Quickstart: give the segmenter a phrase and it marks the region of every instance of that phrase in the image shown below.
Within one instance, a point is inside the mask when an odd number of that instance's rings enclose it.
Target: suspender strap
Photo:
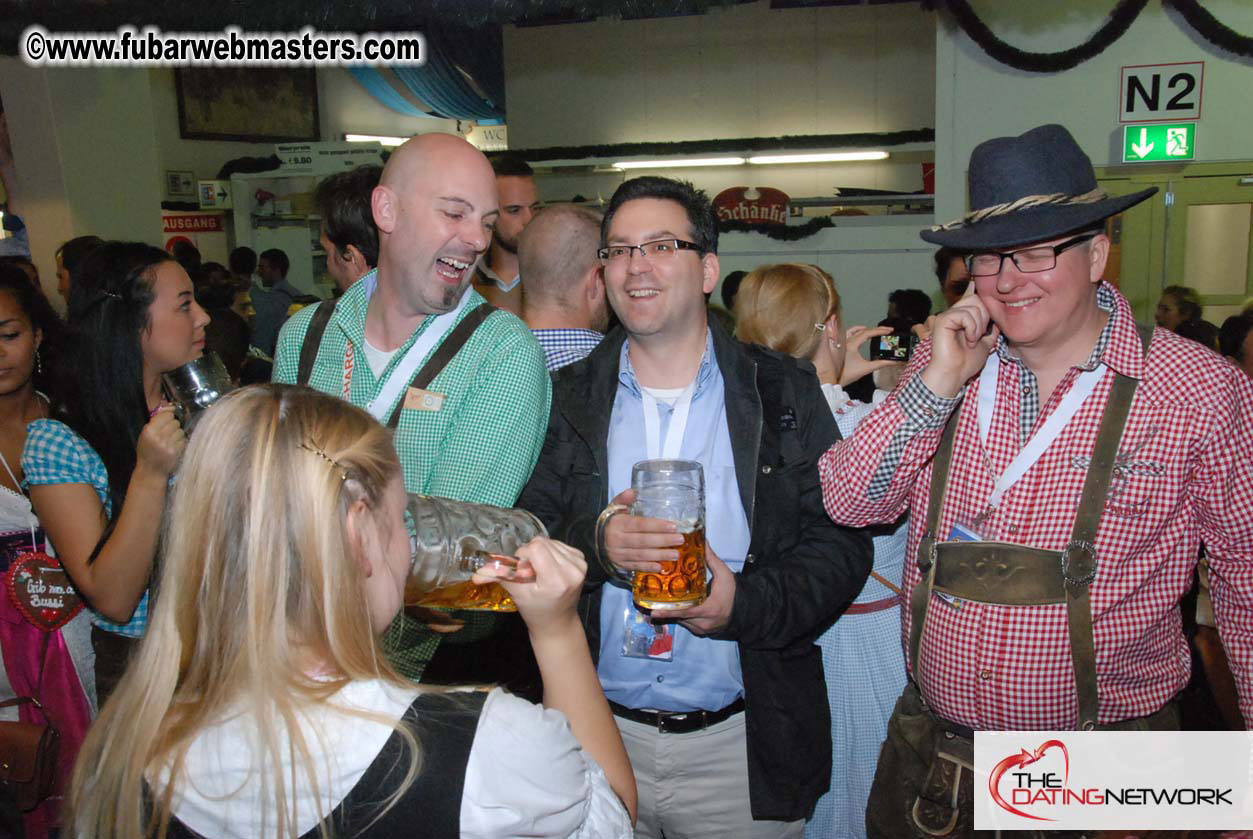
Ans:
[[[921,685],[921,678],[919,670],[919,653],[921,636],[934,577],[935,546],[938,540],[937,533],[944,500],[947,481],[961,409],[957,409],[950,417],[933,460],[926,528],[919,545],[916,561],[921,572],[920,580],[913,590],[910,600],[911,626],[909,646],[910,666],[915,682]]]
[[[410,388],[425,389],[464,345],[476,330],[495,309],[494,305],[484,302],[474,309],[455,326],[444,339],[434,353],[417,373],[411,383]],[[402,395],[390,417],[386,427],[393,430],[397,428],[405,401]]]
[[[320,302],[316,309],[305,334],[300,353],[297,376],[297,384],[308,386],[312,371],[325,329],[334,311],[337,300],[331,299]]]
[[[1088,470],[1070,540],[1062,554],[1062,569],[1065,582],[1068,628],[1078,701],[1078,729],[1091,730],[1096,727],[1099,708],[1096,674],[1094,641],[1089,587],[1097,572],[1097,556],[1094,544],[1123,433],[1138,382],[1134,379],[1117,374],[1109,395]],[[1137,324],[1136,329],[1141,340],[1146,362],[1152,337],[1152,327]]]
[[[1098,705],[1094,642],[1089,587],[1097,572],[1097,556],[1094,544],[1123,431],[1137,384],[1135,379],[1118,374],[1109,395],[1086,477],[1071,537],[1062,554],[1062,570],[1065,582],[1068,628],[1078,702],[1078,728],[1091,731],[1097,723]]]

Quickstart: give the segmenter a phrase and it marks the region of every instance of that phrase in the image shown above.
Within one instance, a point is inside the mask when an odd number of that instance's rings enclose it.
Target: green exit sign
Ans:
[[[1196,123],[1179,123],[1175,124],[1132,125],[1124,125],[1123,151],[1123,163],[1150,162],[1188,161],[1195,158]]]

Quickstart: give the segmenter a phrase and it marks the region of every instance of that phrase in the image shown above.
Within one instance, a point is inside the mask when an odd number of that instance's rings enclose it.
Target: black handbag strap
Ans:
[[[469,313],[463,320],[458,323],[444,339],[435,352],[417,373],[411,383],[410,388],[425,389],[461,349],[476,330],[497,308],[485,301]],[[405,401],[403,395],[392,413],[387,424],[388,428],[393,430],[397,428]]]
[[[300,353],[296,383],[302,385],[308,385],[323,335],[336,306],[337,300],[331,299],[320,302],[316,309],[305,334]]]
[[[28,703],[34,704],[40,711],[44,711],[41,703],[33,697],[25,696],[20,696],[0,701],[0,709]]]

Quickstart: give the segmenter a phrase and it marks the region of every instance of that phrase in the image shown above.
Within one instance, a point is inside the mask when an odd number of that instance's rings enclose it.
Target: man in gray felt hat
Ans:
[[[1063,126],[1045,125],[1017,137],[991,139],[973,150],[969,168],[971,213],[922,233],[924,240],[963,251],[973,279],[965,297],[935,319],[930,342],[920,346],[895,392],[819,462],[825,505],[834,522],[854,527],[893,521],[908,510],[910,527],[902,632],[910,678],[889,725],[866,817],[871,837],[972,835],[972,730],[1177,729],[1174,698],[1190,678],[1190,656],[1180,626],[1178,600],[1189,588],[1202,539],[1211,558],[1215,615],[1228,651],[1246,721],[1253,716],[1253,382],[1214,354],[1167,331],[1137,326],[1126,297],[1102,279],[1110,249],[1104,221],[1153,194],[1153,189],[1112,199],[1098,187],[1090,161]]]

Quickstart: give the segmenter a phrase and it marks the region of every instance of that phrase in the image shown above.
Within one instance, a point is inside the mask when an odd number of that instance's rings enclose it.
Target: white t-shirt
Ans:
[[[367,362],[376,380],[381,375],[397,352],[399,348],[391,351],[383,351],[373,346],[368,340],[364,340],[364,345]]]
[[[627,812],[610,787],[601,767],[576,743],[565,715],[494,689],[484,703],[467,764],[460,811],[461,836],[470,839],[494,837],[572,837],[576,839],[630,839],[632,830]],[[185,779],[174,794],[173,813],[185,826],[205,836],[243,839],[274,833],[273,799],[262,795],[252,745],[256,731],[251,718],[237,715],[201,731],[187,752]],[[327,703],[306,713],[300,729],[318,772],[319,804],[298,771],[296,836],[315,828],[321,816],[329,815],[359,781],[394,732],[390,726],[344,713],[336,704],[399,720],[416,698],[417,690],[398,689],[379,681],[350,683]],[[285,755],[285,776],[294,777]]]

